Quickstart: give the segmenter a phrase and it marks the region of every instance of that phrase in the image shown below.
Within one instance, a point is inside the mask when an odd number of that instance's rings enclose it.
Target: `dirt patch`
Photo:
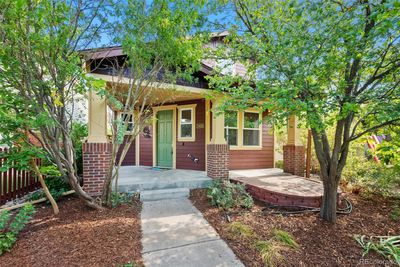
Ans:
[[[238,210],[229,216],[232,222],[241,222],[252,227],[259,237],[263,239],[271,238],[272,229],[281,229],[292,233],[301,247],[299,250],[288,250],[283,252],[286,266],[396,266],[373,252],[362,259],[362,250],[353,238],[355,234],[376,235],[392,235],[400,233],[400,223],[390,220],[389,215],[392,203],[385,200],[365,200],[355,195],[347,195],[353,204],[353,212],[349,215],[340,215],[337,224],[331,225],[324,222],[315,213],[311,214],[292,215],[288,216],[264,214],[263,209],[266,205],[258,201],[249,213]],[[208,221],[217,231],[246,266],[264,266],[259,253],[249,240],[238,240],[230,239],[227,229],[229,224],[223,211],[209,205],[206,195],[204,190],[192,190],[191,199],[194,204],[203,214]]]
[[[117,208],[100,211],[92,210],[84,206],[82,202],[74,198],[65,199],[59,203],[60,213],[56,218],[49,206],[36,206],[37,211],[34,217],[23,231],[11,252],[3,254],[0,258],[0,266],[115,266],[119,266],[133,261],[142,266],[141,251],[140,202],[130,205],[123,205]]]

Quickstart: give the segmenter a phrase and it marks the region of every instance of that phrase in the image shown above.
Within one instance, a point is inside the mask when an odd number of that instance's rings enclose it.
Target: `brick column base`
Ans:
[[[229,179],[229,146],[226,144],[207,144],[207,176],[214,179],[220,178],[223,179]]]
[[[305,163],[305,157],[304,146],[288,145],[284,145],[283,148],[283,164],[284,172],[289,173],[300,176],[304,177]]]
[[[91,196],[97,196],[101,195],[102,191],[103,183],[105,179],[110,166],[112,146],[110,143],[83,143],[83,189]]]

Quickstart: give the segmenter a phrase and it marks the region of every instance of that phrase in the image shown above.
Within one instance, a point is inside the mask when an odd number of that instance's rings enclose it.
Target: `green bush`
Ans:
[[[275,163],[275,168],[278,168],[283,169],[284,168],[283,164],[283,160],[277,160]]]
[[[21,208],[12,221],[10,218],[10,214],[7,210],[0,213],[0,256],[6,251],[10,251],[17,239],[17,237],[20,232],[31,218],[35,210],[32,205],[26,205]]]
[[[82,145],[83,139],[88,136],[88,131],[87,124],[85,123],[74,122],[72,126],[71,136],[75,151],[77,171],[78,175],[82,175],[83,173],[83,162]]]
[[[245,191],[245,187],[241,184],[232,183],[226,180],[215,179],[207,191],[207,196],[210,200],[211,205],[219,207],[219,208],[228,209],[236,207],[251,208],[254,204],[252,197]]]
[[[51,194],[55,200],[57,200],[61,197],[63,193],[68,191],[72,189],[71,188],[69,184],[62,179],[61,175],[56,166],[52,165],[48,165],[50,166],[45,166],[40,168],[41,173],[43,174],[45,178],[44,179],[47,186]],[[37,191],[30,196],[30,200],[36,200],[45,197],[45,193],[42,191]]]
[[[348,160],[342,175],[343,182],[350,188],[361,188],[363,194],[366,195],[377,194],[386,197],[399,197],[395,192],[399,190],[400,180],[400,165],[389,166],[384,164],[379,164],[371,160],[366,159],[363,155],[352,155]]]
[[[135,195],[129,194],[131,193],[126,193],[112,192],[111,195],[111,207],[113,208],[117,207],[122,204],[125,204],[131,202],[134,196]]]

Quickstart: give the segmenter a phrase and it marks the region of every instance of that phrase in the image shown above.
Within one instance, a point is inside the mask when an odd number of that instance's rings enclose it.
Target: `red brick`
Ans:
[[[93,196],[97,196],[101,194],[103,183],[105,179],[110,166],[111,158],[111,143],[83,143],[83,156],[84,160],[83,165],[83,179],[84,183],[83,188],[89,195]]]

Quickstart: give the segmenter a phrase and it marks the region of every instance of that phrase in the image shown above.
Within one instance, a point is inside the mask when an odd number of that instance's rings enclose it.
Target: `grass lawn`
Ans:
[[[314,213],[288,216],[265,214],[261,211],[265,206],[262,202],[257,202],[250,212],[236,211],[230,215],[231,223],[228,222],[224,212],[210,205],[206,197],[205,190],[192,190],[191,195],[191,200],[209,222],[243,262],[247,266],[264,266],[259,249],[254,245],[256,240],[270,240],[275,229],[283,230],[292,234],[300,247],[296,249],[282,249],[281,254],[283,260],[279,262],[278,266],[391,266],[391,263],[373,252],[362,259],[362,249],[352,237],[357,234],[372,235],[395,235],[400,233],[400,222],[396,222],[388,218],[393,204],[382,199],[366,200],[352,194],[345,196],[353,202],[353,212],[349,215],[339,215],[337,225],[330,225],[324,222]],[[232,237],[232,224],[242,226],[242,238]],[[249,231],[255,232],[249,235]]]
[[[51,207],[47,205],[36,205],[37,212],[21,233],[15,245],[11,251],[0,256],[0,266],[108,266],[121,266],[128,263],[136,262],[138,267],[142,265],[141,252],[141,240],[140,214],[141,204],[137,202],[131,205],[122,205],[117,208],[100,211],[92,210],[86,207],[76,197],[66,198],[59,202],[60,214],[56,218],[52,213]]]

